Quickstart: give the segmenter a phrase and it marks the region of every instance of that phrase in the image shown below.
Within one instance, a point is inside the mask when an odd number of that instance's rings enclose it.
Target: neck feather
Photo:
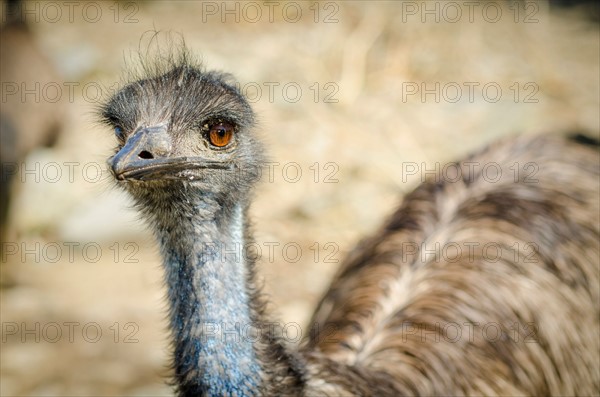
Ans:
[[[244,239],[243,227],[244,219],[243,209],[239,205],[230,213],[221,213],[216,217],[205,217],[202,208],[197,208],[197,213],[179,214],[172,220],[180,223],[172,227],[181,231],[181,235],[168,228],[158,232],[166,268],[171,308],[171,324],[174,332],[176,380],[181,393],[188,395],[251,395],[260,388],[261,366],[254,351],[250,331],[254,325],[249,304],[249,297],[246,283],[248,268],[242,254]]]
[[[273,388],[270,384],[274,378],[292,377],[288,383],[299,384],[299,372],[290,367],[299,367],[297,360],[291,357],[279,340],[272,332],[273,326],[262,319],[263,306],[254,285],[253,262],[245,257],[243,248],[249,241],[245,232],[246,210],[239,204],[232,206],[233,210],[226,211],[218,200],[210,200],[204,195],[202,202],[197,204],[173,205],[161,212],[161,218],[154,217],[165,266],[170,304],[170,317],[174,340],[175,355],[174,359],[175,379],[180,395],[228,396],[233,395],[243,396],[264,395]]]

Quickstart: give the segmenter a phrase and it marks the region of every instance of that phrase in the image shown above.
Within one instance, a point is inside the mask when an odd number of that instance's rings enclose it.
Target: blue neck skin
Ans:
[[[232,396],[253,396],[260,388],[260,378],[261,368],[252,345],[256,338],[249,306],[249,298],[246,285],[247,271],[242,250],[244,243],[244,212],[239,206],[231,213],[221,215],[219,220],[201,205],[197,207],[187,207],[185,212],[194,214],[187,217],[181,213],[174,213],[171,221],[158,227],[158,236],[164,260],[171,305],[170,316],[174,339],[175,355],[175,376],[180,395]]]

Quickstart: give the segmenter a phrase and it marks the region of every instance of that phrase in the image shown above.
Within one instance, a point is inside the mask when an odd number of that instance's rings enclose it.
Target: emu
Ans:
[[[314,314],[311,334],[298,350],[287,345],[267,312],[266,301],[257,285],[256,264],[252,257],[220,255],[220,249],[233,249],[253,241],[247,214],[264,153],[250,105],[227,74],[206,70],[183,50],[183,54],[146,62],[139,73],[100,108],[100,119],[114,130],[118,144],[108,163],[118,185],[132,195],[137,207],[154,231],[163,257],[174,351],[174,383],[179,396],[342,396],[461,395],[586,395],[599,393],[599,306],[600,168],[598,147],[594,142],[555,136],[520,137],[502,140],[462,161],[451,164],[457,172],[432,176],[410,193],[379,231],[359,244],[346,259]],[[472,164],[496,164],[501,172],[491,180]],[[253,335],[230,335],[251,324]],[[514,165],[531,167],[530,171],[515,175]],[[429,253],[436,245],[447,248],[443,255]],[[215,336],[215,323],[228,332]]]
[[[34,32],[26,22],[24,15],[24,7],[21,1],[9,0],[4,5],[3,23],[0,27],[0,80],[3,96],[0,108],[0,243],[16,237],[10,227],[10,202],[18,188],[14,182],[19,178],[14,178],[18,167],[22,167],[27,155],[37,147],[51,147],[57,142],[62,131],[68,112],[62,100],[52,102],[47,100],[31,99],[24,100],[16,87],[32,87],[36,85],[56,84],[61,81],[55,66],[41,51]]]

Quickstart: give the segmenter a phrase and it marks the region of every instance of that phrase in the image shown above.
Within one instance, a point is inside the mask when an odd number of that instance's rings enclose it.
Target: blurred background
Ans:
[[[433,170],[505,135],[585,131],[598,139],[600,128],[600,40],[597,4],[564,0],[551,2],[519,1],[393,1],[121,2],[50,2],[2,3],[0,121],[2,166],[0,324],[0,392],[1,396],[172,395],[167,385],[169,356],[165,293],[159,256],[152,237],[124,194],[115,189],[105,164],[116,143],[113,132],[96,124],[95,108],[121,84],[122,67],[133,62],[143,34],[154,30],[181,33],[190,49],[209,67],[233,73],[256,110],[272,164],[258,187],[252,213],[261,256],[260,269],[276,315],[285,323],[305,324],[346,252],[362,237],[374,230],[429,169]],[[406,173],[406,164],[414,164],[420,172]]]

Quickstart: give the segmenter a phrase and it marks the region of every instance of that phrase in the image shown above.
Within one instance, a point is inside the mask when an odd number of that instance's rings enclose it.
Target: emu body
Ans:
[[[145,68],[141,77],[123,88],[102,108],[102,119],[116,130],[119,145],[110,163],[118,183],[129,192],[155,232],[164,260],[174,346],[174,380],[180,395],[235,396],[331,396],[466,395],[515,394],[538,395],[592,394],[600,392],[599,298],[600,168],[598,149],[558,136],[521,137],[500,142],[455,165],[461,177],[448,179],[448,173],[431,178],[406,197],[387,223],[372,237],[360,243],[343,264],[313,317],[314,330],[298,352],[281,340],[257,287],[254,259],[230,253],[253,241],[246,216],[258,170],[263,162],[262,147],[254,131],[252,109],[226,75],[201,70],[185,58]],[[481,174],[481,165],[494,163],[500,171],[499,177]],[[514,173],[515,163],[520,168],[531,163],[533,172]]]

